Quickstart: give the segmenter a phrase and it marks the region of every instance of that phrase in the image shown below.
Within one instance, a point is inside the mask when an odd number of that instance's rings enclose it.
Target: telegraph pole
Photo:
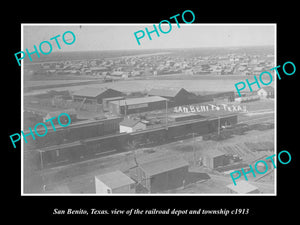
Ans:
[[[194,166],[196,166],[196,158],[195,145],[195,133],[194,132],[192,133],[193,137],[193,154],[194,162]]]
[[[125,106],[124,109],[125,116],[127,116],[127,108],[126,99],[124,99]]]
[[[220,134],[220,116],[218,116],[218,137]]]
[[[166,98],[166,107],[165,116],[166,126],[166,130],[168,130],[168,101]]]

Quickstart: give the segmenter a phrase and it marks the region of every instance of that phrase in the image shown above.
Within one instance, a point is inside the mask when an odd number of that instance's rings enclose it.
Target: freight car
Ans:
[[[39,139],[33,140],[28,138],[28,144],[26,144],[26,150],[33,149],[55,145],[73,142],[77,140],[81,140],[94,137],[98,137],[118,133],[119,131],[119,124],[123,119],[120,117],[114,117],[110,118],[106,118],[98,120],[88,120],[75,123],[71,124],[67,127],[58,127],[55,132],[49,128],[46,136],[38,138]],[[27,134],[26,132],[23,133]]]
[[[216,132],[219,126],[223,126],[228,123],[233,124],[237,123],[237,115],[228,115],[221,118],[215,118],[196,120],[184,121],[172,124],[167,127],[165,126],[157,128],[140,131],[132,133],[118,133],[100,137],[96,137],[84,139],[70,143],[65,143],[57,145],[46,147],[39,149],[41,163],[40,164],[40,168],[49,168],[95,158],[114,153],[127,151],[133,148],[153,146],[162,144],[190,137],[191,133],[198,135],[204,135],[212,132]]]

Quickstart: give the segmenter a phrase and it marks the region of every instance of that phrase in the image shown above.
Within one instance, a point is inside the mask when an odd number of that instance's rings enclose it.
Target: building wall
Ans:
[[[226,159],[225,155],[220,155],[222,156],[211,157],[213,156],[204,156],[203,159],[203,164],[207,167],[211,169],[214,169],[218,167],[219,166],[224,166],[225,164]]]
[[[96,194],[105,194],[110,192],[111,193],[112,193],[112,189],[106,185],[100,180],[96,177],[95,178],[95,188]]]
[[[103,103],[103,99],[106,98],[121,97],[125,95],[123,93],[112,89],[108,89],[108,90],[101,94],[102,95],[97,96],[97,101],[100,105],[101,104]]]
[[[130,187],[132,186],[130,185],[124,185],[124,186],[113,189],[112,188],[112,193],[135,193],[135,189]]]
[[[262,90],[258,91],[257,94],[261,97],[262,97],[266,98],[268,94],[266,91]]]
[[[222,156],[214,157],[213,160],[213,168],[217,168],[219,166],[223,166],[225,165],[225,161],[226,159],[225,155],[220,155]]]
[[[150,178],[150,189],[151,193],[158,193],[178,188],[183,186],[184,181],[188,172],[188,166],[179,168],[163,173],[155,175]]]
[[[260,90],[256,93],[261,97],[268,98],[274,98],[274,92],[269,91],[271,92],[269,92],[265,90]]]
[[[102,93],[95,97],[89,97],[85,96],[73,95],[73,100],[76,101],[83,101],[84,98],[86,98],[85,103],[95,103],[102,104],[104,98],[120,97],[125,95],[123,93],[115,90],[109,89],[106,90],[106,91]]]
[[[132,127],[124,126],[120,125],[120,133],[124,132],[129,133],[133,132],[133,128]]]
[[[131,127],[120,125],[120,133],[124,132],[129,133],[131,133],[137,131],[144,130],[146,129],[146,125],[140,122],[138,123],[133,127]]]
[[[174,101],[174,104],[175,106],[184,105],[190,102],[190,100],[191,94],[188,92],[182,89],[173,99],[172,97],[172,101]]]
[[[109,109],[110,113],[117,115],[121,114],[122,115],[127,115],[135,113],[139,113],[143,112],[152,111],[160,109],[164,109],[166,106],[166,102],[164,101],[156,101],[158,102],[144,103],[148,105],[144,107],[130,108],[131,105],[122,106],[118,106],[118,104],[110,103],[109,104]]]

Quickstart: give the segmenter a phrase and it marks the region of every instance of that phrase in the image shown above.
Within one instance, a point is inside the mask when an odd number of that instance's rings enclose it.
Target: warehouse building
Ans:
[[[170,88],[168,89],[153,89],[148,92],[148,96],[159,96],[165,98],[169,100],[169,105],[172,106],[182,105],[187,104],[190,100],[190,99],[194,97],[195,95],[189,92],[183,88]]]
[[[103,98],[102,102],[103,110],[104,111],[108,111],[109,105],[108,107],[109,103],[109,102],[114,101],[121,100],[125,99],[125,96],[119,96],[119,97]]]
[[[214,169],[221,166],[225,166],[225,165],[229,164],[229,159],[227,159],[226,154],[216,149],[212,149],[205,151],[203,154],[203,159],[202,157],[203,163],[203,165],[211,169]]]
[[[122,172],[118,170],[112,172],[96,176],[95,177],[95,186],[96,194],[107,194],[126,193],[135,193],[135,183],[132,179]]]
[[[178,158],[172,157],[168,157],[170,158],[165,158],[154,161],[148,162],[143,163],[138,165],[138,167],[132,172],[131,177],[137,180],[137,182],[143,186],[151,193],[157,193],[178,188],[183,186],[187,177],[189,164],[185,160]]]
[[[157,96],[150,96],[152,97],[135,98],[113,101],[109,102],[109,112],[116,115],[126,115],[130,114],[156,110],[166,108],[166,103],[167,99]]]
[[[120,97],[125,95],[121,92],[113,89],[108,88],[93,88],[87,87],[80,90],[74,92],[72,96],[73,96],[73,101],[78,101],[86,103],[94,103],[102,104],[104,98]]]

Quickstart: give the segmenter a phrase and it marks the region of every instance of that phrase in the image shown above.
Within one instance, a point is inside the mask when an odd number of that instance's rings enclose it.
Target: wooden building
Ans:
[[[135,120],[126,118],[121,122],[120,123],[120,133],[124,132],[129,133],[137,131],[144,130],[146,129],[146,124],[141,122],[140,120]]]
[[[185,160],[178,158],[172,157],[168,157],[170,158],[165,158],[154,161],[142,163],[132,172],[131,177],[134,178],[151,193],[157,193],[178,188],[183,186],[188,173],[188,169],[189,165]]]
[[[229,161],[224,153],[218,150],[214,149],[212,149],[205,151],[203,154],[203,165],[211,169],[214,169],[218,167],[227,165],[229,162]]]
[[[122,172],[118,170],[116,171],[111,172],[104,174],[95,176],[95,186],[96,194],[107,194],[126,193],[135,193],[135,183],[132,179]]]
[[[78,101],[86,103],[95,103],[102,104],[104,98],[108,98],[119,97],[124,96],[124,93],[121,92],[113,89],[108,88],[93,88],[87,87],[80,90],[74,92],[72,96],[74,101]]]
[[[121,100],[113,101],[109,102],[109,109],[110,113],[117,115],[126,115],[130,114],[157,110],[166,108],[166,103],[167,99],[157,96],[150,96],[152,97],[132,98]]]
[[[189,103],[191,98],[194,98],[195,95],[189,92],[183,88],[170,88],[168,89],[152,89],[148,92],[148,96],[159,96],[165,98],[169,100],[169,104],[170,106],[174,106],[183,105]]]

